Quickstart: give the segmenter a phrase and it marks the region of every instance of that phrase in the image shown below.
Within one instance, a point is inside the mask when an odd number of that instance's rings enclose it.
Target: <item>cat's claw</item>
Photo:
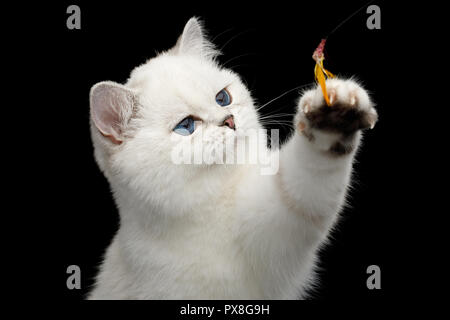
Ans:
[[[336,90],[333,88],[329,90],[329,101],[331,106],[333,105],[336,100]]]
[[[351,93],[350,96],[350,101],[349,105],[352,107],[355,106],[356,102],[356,95],[355,93]]]

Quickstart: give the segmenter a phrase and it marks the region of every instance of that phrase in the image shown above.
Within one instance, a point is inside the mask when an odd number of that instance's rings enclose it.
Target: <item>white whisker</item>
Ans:
[[[291,89],[287,91],[286,91],[280,95],[269,101],[261,106],[257,108],[257,112],[258,111],[262,109],[271,103],[279,99],[289,93],[295,90],[311,85],[313,83],[309,83]]]

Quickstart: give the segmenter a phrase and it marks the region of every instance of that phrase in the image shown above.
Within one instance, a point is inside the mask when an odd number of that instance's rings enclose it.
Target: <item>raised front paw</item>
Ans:
[[[351,152],[355,146],[355,134],[360,130],[368,128],[373,128],[378,118],[377,113],[366,91],[355,82],[351,80],[329,79],[326,84],[331,106],[327,106],[320,87],[307,91],[299,101],[297,116],[295,120],[297,125],[298,131],[312,141],[322,139],[318,143],[322,145],[322,149],[329,148],[330,153],[341,154],[345,154]]]

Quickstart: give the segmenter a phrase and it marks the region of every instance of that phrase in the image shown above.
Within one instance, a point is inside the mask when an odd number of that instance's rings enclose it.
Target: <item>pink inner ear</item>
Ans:
[[[122,129],[124,119],[122,119],[122,114],[127,114],[122,109],[130,108],[131,101],[129,100],[127,89],[110,84],[100,84],[94,88],[91,97],[91,105],[93,121],[98,129],[103,135],[108,137],[115,143],[120,143],[122,140]]]

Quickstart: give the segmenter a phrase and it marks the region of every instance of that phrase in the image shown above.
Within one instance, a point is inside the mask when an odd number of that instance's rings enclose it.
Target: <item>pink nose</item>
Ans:
[[[235,126],[234,119],[233,115],[229,115],[231,116],[226,117],[224,120],[222,125],[228,126],[230,128],[234,130],[235,130]]]

